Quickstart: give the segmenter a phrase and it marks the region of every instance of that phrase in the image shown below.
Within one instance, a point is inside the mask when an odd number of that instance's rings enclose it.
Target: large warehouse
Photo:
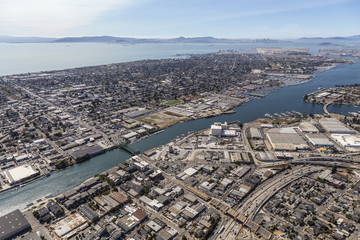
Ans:
[[[341,134],[332,134],[331,137],[337,141],[341,146],[348,148],[360,148],[360,135]]]
[[[274,129],[270,129],[267,133],[268,138],[274,150],[279,151],[294,151],[302,149],[309,149],[309,147],[305,141],[299,136],[293,128],[276,128]]]
[[[13,239],[16,237],[24,234],[31,230],[31,226],[29,222],[28,222],[20,211],[21,210],[16,210],[14,211],[1,217],[0,218],[0,240],[4,240]]]
[[[302,132],[307,133],[317,133],[320,131],[310,122],[302,122],[299,124],[299,128]]]
[[[322,147],[326,147],[333,146],[335,145],[324,135],[319,133],[308,133],[310,134],[306,134],[306,136],[309,140],[314,146]]]
[[[354,134],[357,133],[353,130],[347,127],[341,122],[338,120],[334,118],[323,118],[318,121],[323,129],[330,133],[339,134]]]
[[[27,164],[25,164],[5,171],[6,174],[10,184],[12,185],[23,181],[31,178],[39,174],[39,172],[37,171],[31,166]]]

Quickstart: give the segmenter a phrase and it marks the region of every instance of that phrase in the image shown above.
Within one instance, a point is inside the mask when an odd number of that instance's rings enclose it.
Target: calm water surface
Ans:
[[[318,53],[319,45],[314,43],[300,43],[290,42],[288,43],[250,43],[228,44],[204,44],[200,43],[184,44],[118,44],[96,43],[4,43],[0,43],[0,75],[6,75],[49,70],[57,70],[69,68],[107,64],[148,59],[174,58],[176,54],[199,54],[203,53],[216,52],[220,50],[237,50],[252,49],[258,47],[301,47],[309,48],[311,53]]]

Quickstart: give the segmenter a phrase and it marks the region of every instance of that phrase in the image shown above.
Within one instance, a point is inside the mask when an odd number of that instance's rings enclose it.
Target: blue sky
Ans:
[[[103,35],[141,37],[160,37],[164,38],[182,36],[188,37],[199,36],[208,36],[234,38],[281,38],[343,36],[360,35],[360,0],[30,0],[0,0],[0,35],[61,37],[68,36],[88,36]]]

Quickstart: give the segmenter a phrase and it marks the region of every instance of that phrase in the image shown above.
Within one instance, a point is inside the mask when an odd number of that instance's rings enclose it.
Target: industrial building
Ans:
[[[166,108],[165,111],[176,115],[187,117],[192,117],[190,116],[194,115],[194,112],[188,109],[184,109],[179,107],[174,106],[172,107]]]
[[[234,137],[238,134],[236,134],[236,130],[232,129],[229,129],[229,127],[227,123],[226,122],[222,124],[223,123],[217,122],[215,122],[211,127],[210,133],[212,136],[223,137]]]
[[[211,135],[214,136],[221,136],[222,132],[222,128],[221,123],[216,123],[218,122],[214,123],[215,124],[211,125]]]
[[[129,113],[125,114],[125,116],[132,118],[136,118],[147,115],[154,112],[152,111],[154,110],[151,110],[143,108],[139,108],[138,111],[136,111]]]
[[[161,210],[164,205],[155,199],[152,200],[145,196],[141,196],[143,197],[140,197],[139,201],[145,204],[149,207],[157,211]]]
[[[14,211],[1,217],[0,218],[0,240],[7,240],[16,238],[16,237],[24,234],[32,230],[30,223],[28,222],[20,211],[21,210],[16,210]]]
[[[95,211],[88,206],[89,205],[83,204],[85,205],[81,205],[78,209],[81,214],[91,221],[93,221],[99,218],[99,215],[95,212],[97,211]]]
[[[337,134],[354,134],[357,133],[353,130],[347,127],[342,123],[338,120],[334,118],[323,118],[318,121],[323,129],[330,133]]]
[[[274,128],[276,129],[271,129],[267,132],[267,136],[272,146],[275,151],[294,151],[304,149],[309,149],[309,147],[305,141],[299,136],[293,128]]]
[[[123,204],[127,202],[128,200],[128,198],[124,195],[118,192],[112,192],[111,194],[110,192],[110,197],[117,201],[119,204]]]
[[[341,134],[332,134],[331,137],[337,141],[342,147],[351,148],[360,148],[360,135]]]
[[[138,135],[139,134],[135,132],[131,132],[122,136],[125,140],[130,142],[134,140],[135,140]]]
[[[97,155],[105,151],[104,150],[101,146],[95,145],[94,146],[86,147],[86,148],[74,151],[69,154],[72,158],[77,159],[82,158],[87,156],[90,157]]]
[[[317,133],[320,131],[310,122],[302,122],[299,124],[299,128],[302,132],[307,133]]]
[[[6,174],[10,184],[13,185],[21,182],[31,178],[37,175],[39,175],[39,172],[37,171],[31,166],[27,164],[26,164],[13,168],[14,169],[5,170],[5,172]]]
[[[309,133],[305,135],[311,143],[312,144],[315,146],[322,147],[329,147],[334,146],[334,142],[333,144],[325,135],[318,133]]]
[[[208,181],[204,181],[206,182],[201,183],[199,187],[204,190],[208,191],[212,191],[216,186],[216,183],[209,183]]]
[[[251,138],[256,139],[263,139],[263,137],[262,133],[261,133],[259,128],[252,127],[249,129]]]
[[[75,234],[76,230],[80,229],[86,226],[87,226],[87,224],[86,220],[83,216],[78,213],[75,213],[54,224],[51,226],[58,237],[63,238],[69,238]]]

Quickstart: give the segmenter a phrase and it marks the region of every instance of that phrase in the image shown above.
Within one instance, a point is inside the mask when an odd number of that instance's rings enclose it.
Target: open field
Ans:
[[[180,100],[174,99],[176,100],[169,101],[164,103],[165,105],[170,106],[174,106],[180,103],[184,103]]]
[[[189,120],[189,118],[180,116],[173,113],[168,112],[164,111],[160,111],[153,114],[152,114],[139,118],[139,120],[156,126],[160,128],[160,129],[168,127],[177,123],[181,121],[185,121]]]

